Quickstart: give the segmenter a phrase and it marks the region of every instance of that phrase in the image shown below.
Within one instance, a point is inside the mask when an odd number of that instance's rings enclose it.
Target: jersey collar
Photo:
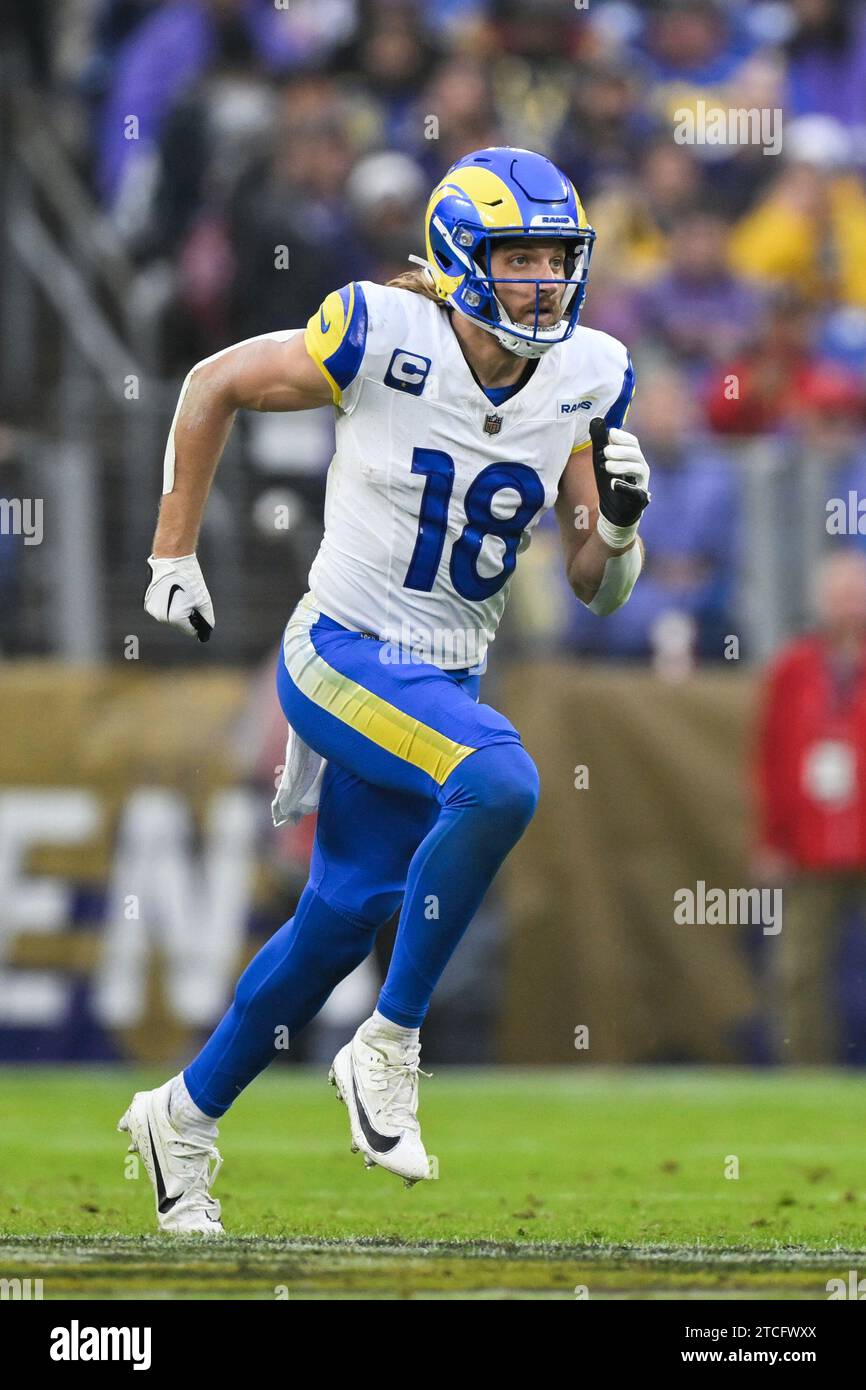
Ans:
[[[480,428],[484,428],[485,419],[493,415],[501,417],[503,424],[531,415],[533,405],[550,372],[555,369],[550,359],[556,355],[555,347],[537,361],[537,365],[528,377],[525,376],[519,389],[508,400],[496,406],[485,393],[463,352],[461,345],[451,322],[449,310],[438,309],[440,320],[439,328],[442,347],[442,365],[447,377],[440,385],[440,401],[453,403],[478,415]]]

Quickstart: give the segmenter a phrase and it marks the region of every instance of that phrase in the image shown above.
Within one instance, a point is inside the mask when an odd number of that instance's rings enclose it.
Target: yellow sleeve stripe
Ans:
[[[331,387],[333,401],[337,405],[341,404],[343,390],[357,377],[363,359],[367,332],[367,311],[362,286],[352,283],[329,294],[315,314],[309,319],[305,332],[305,343],[309,354],[319,367]]]

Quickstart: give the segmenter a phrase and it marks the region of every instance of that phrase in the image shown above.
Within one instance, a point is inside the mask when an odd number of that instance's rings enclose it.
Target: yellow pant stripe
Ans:
[[[440,786],[465,757],[476,750],[448,738],[333,668],[316,652],[307,629],[303,634],[307,641],[292,641],[291,626],[286,638],[285,651],[287,668],[294,682],[307,698],[387,751],[421,769]]]

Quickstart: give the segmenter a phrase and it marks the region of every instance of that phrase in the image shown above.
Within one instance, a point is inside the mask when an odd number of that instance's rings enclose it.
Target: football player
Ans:
[[[425,214],[426,257],[392,284],[352,283],[331,292],[305,328],[266,334],[222,351],[192,368],[180,396],[166,451],[164,487],[144,608],[151,616],[205,642],[215,628],[214,608],[194,552],[211,481],[237,409],[295,411],[331,404],[336,412],[336,450],[327,479],[324,535],[304,595],[287,621],[276,682],[291,732],[283,782],[274,806],[277,823],[319,806],[310,876],[294,915],[264,946],[239,979],[231,1006],[193,1062],[158,1090],[136,1094],[121,1122],[152,1177],[161,1229],[221,1233],[220,1204],[210,1191],[217,1166],[216,1121],[274,1056],[277,1030],[295,1035],[316,1015],[335,986],[370,953],[378,928],[401,907],[395,946],[376,1009],[336,1056],[329,1076],[348,1109],[352,1150],[412,1183],[431,1175],[418,1121],[419,1032],[437,982],[507,854],[533,816],[538,796],[537,771],[510,720],[479,699],[480,670],[504,608],[517,561],[544,512],[556,508],[568,578],[578,599],[601,616],[626,602],[642,567],[638,525],[649,498],[649,471],[636,438],[623,427],[635,383],[627,348],[604,333],[578,326],[595,236],[571,181],[545,157],[519,148],[488,148],[459,159],[433,191]]]

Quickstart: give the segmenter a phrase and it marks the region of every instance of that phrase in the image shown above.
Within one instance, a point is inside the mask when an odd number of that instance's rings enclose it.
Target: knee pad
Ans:
[[[528,825],[537,807],[540,785],[536,765],[520,743],[509,742],[482,747],[464,759],[447,779],[442,788],[442,805],[449,807],[464,807],[475,806],[512,824],[519,834]]]

